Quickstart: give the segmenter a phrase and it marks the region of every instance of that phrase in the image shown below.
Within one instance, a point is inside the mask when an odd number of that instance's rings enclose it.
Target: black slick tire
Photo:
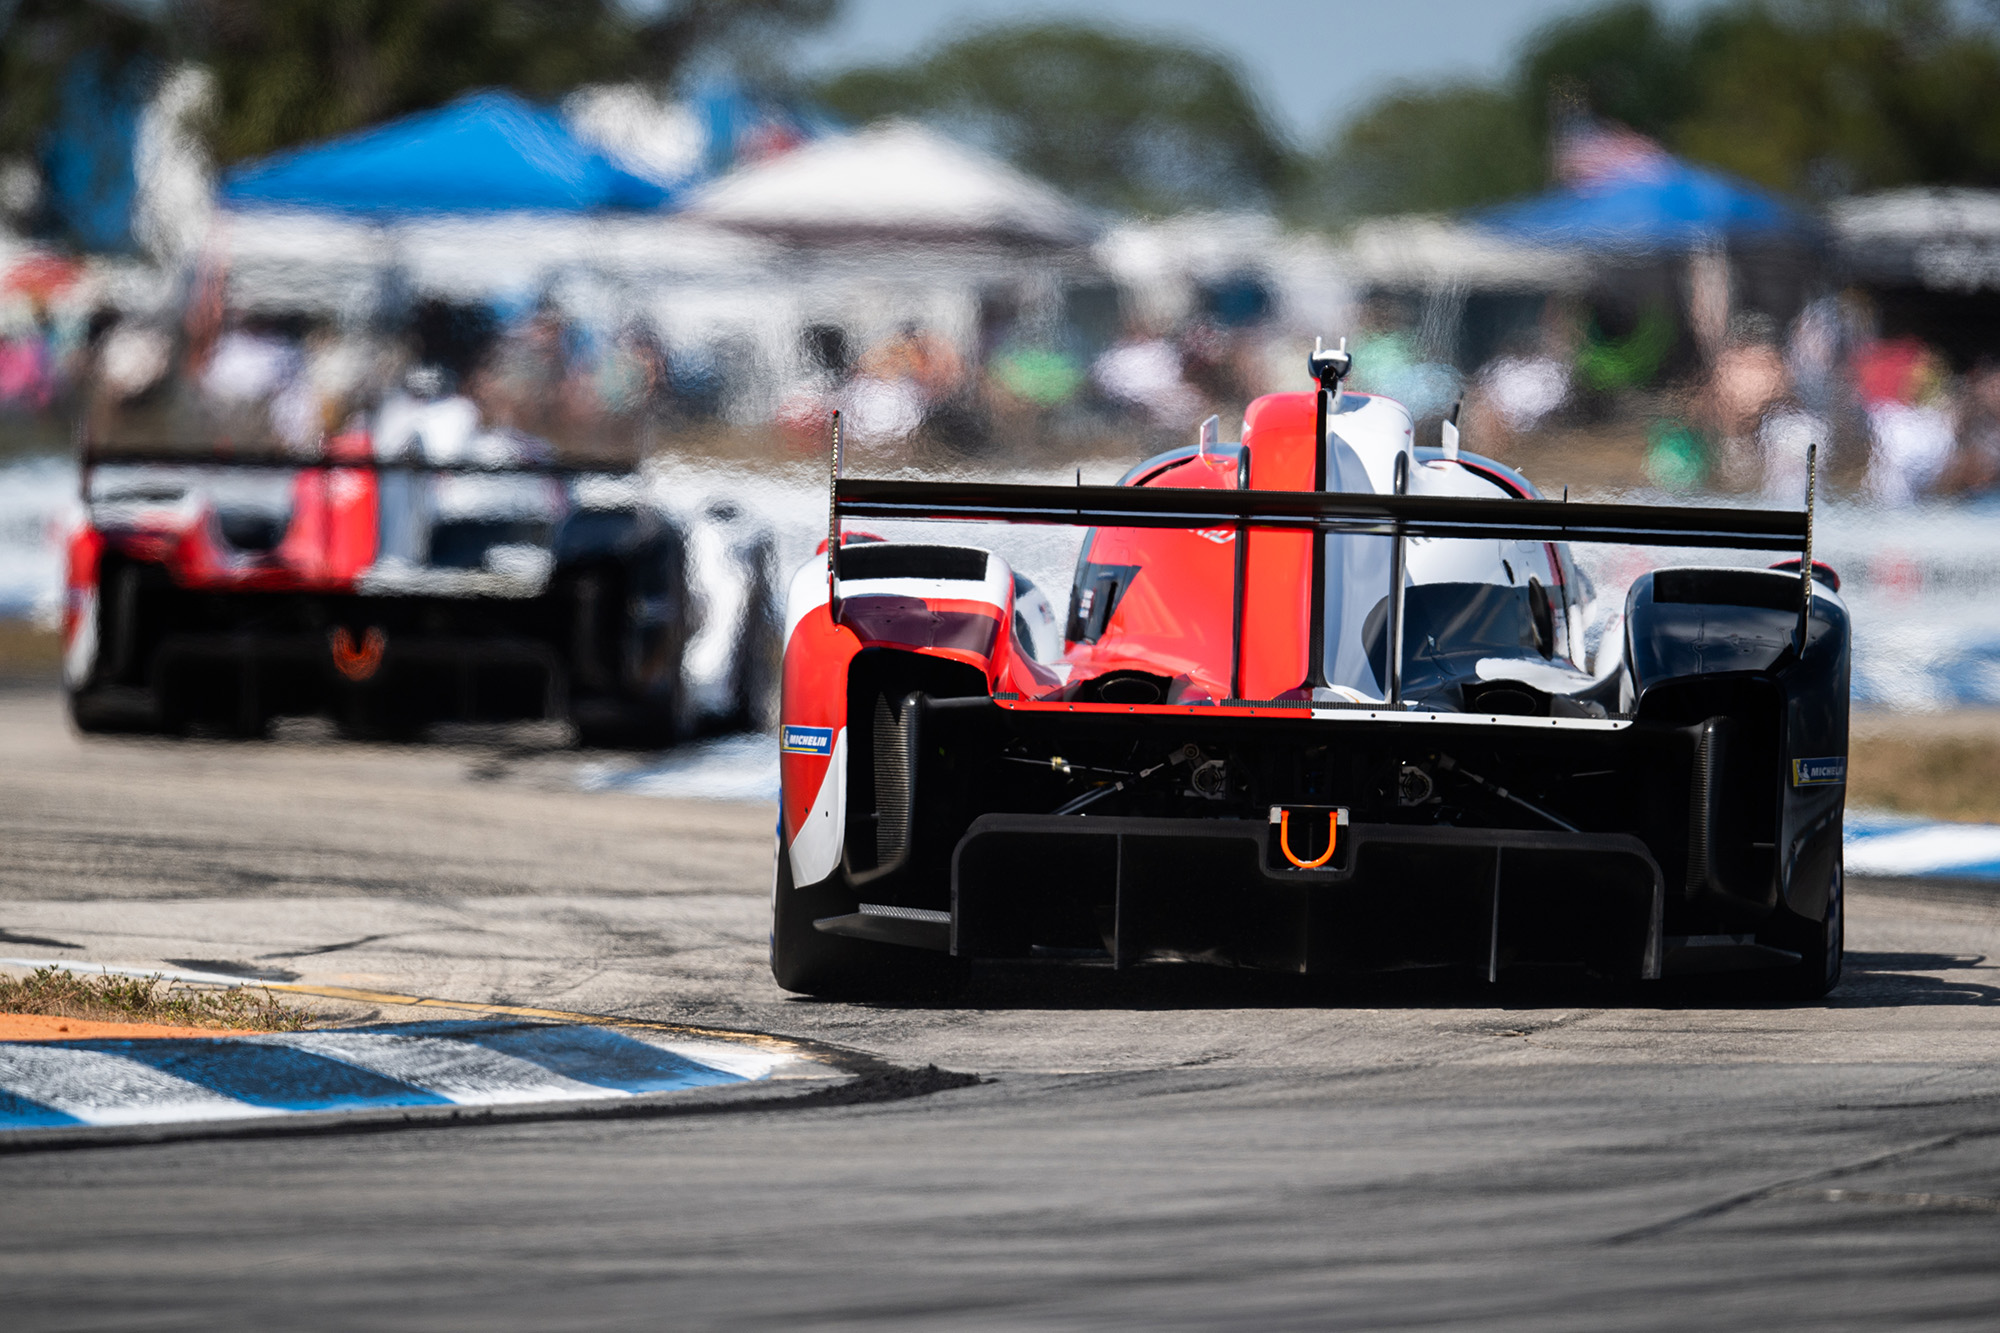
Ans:
[[[1844,958],[1844,869],[1836,860],[1825,916],[1819,921],[1794,920],[1789,930],[1785,931],[1780,944],[1801,954],[1800,963],[1756,977],[1758,992],[1773,1000],[1798,1002],[1818,1000],[1832,991],[1841,980]]]
[[[840,896],[837,880],[799,888],[793,882],[788,851],[781,836],[776,843],[770,958],[774,979],[785,990],[827,998],[886,1000],[934,999],[947,997],[963,986],[969,972],[966,961],[946,954],[836,936],[816,929],[814,921],[854,911],[854,900]]]

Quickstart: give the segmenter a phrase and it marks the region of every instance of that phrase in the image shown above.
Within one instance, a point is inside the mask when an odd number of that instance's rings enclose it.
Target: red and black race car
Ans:
[[[1744,970],[1776,994],[1816,997],[1838,981],[1850,630],[1834,576],[1810,561],[1810,500],[1801,512],[1552,502],[1510,468],[1458,450],[1454,426],[1439,449],[1414,448],[1411,417],[1397,402],[1342,390],[1346,353],[1314,352],[1318,392],[1268,395],[1249,406],[1240,443],[1202,442],[1137,466],[1116,488],[881,481],[840,477],[837,421],[830,545],[792,583],[786,614],[772,965],[781,986],[806,993],[889,993],[951,981],[971,959],[1195,960],[1308,973],[1446,966],[1494,979],[1518,969],[1573,969],[1614,979]],[[846,519],[949,519],[1087,525],[1059,661],[1036,661],[1014,623],[1014,578],[999,555],[969,546],[844,540]],[[1790,553],[1779,565],[1663,567],[1636,579],[1619,612],[1600,614],[1568,548],[1573,541]]]
[[[72,715],[80,730],[208,730],[254,736],[280,715],[328,715],[348,733],[403,738],[439,721],[567,720],[587,742],[652,746],[710,727],[756,724],[776,686],[776,612],[770,531],[734,502],[708,502],[683,513],[661,504],[640,472],[502,462],[453,465],[375,458],[365,433],[331,439],[320,461],[199,457],[183,450],[86,453],[81,476],[88,521],[70,540],[64,668]]]

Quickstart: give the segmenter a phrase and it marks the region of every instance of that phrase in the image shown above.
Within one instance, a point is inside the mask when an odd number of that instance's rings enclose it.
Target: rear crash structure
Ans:
[[[1548,502],[1507,468],[1456,449],[1416,450],[1401,406],[1341,389],[1342,366],[1314,360],[1322,389],[1253,403],[1240,445],[1213,440],[1144,463],[1116,487],[1033,487],[840,478],[837,436],[830,544],[792,583],[787,613],[772,964],[779,983],[797,991],[864,994],[948,983],[971,958],[1097,959],[1118,967],[1174,959],[1317,974],[1445,966],[1488,978],[1548,968],[1640,981],[1693,972],[1744,971],[1774,994],[1816,997],[1838,981],[1841,951],[1841,827],[1847,735],[1848,621],[1831,572],[1810,562],[1811,513]],[[1059,658],[1044,662],[1013,628],[1016,579],[999,555],[969,547],[846,540],[844,519],[920,518],[1072,523],[1088,527]],[[1688,565],[1647,572],[1607,614],[1568,555],[1578,540],[1789,553],[1776,568]]]

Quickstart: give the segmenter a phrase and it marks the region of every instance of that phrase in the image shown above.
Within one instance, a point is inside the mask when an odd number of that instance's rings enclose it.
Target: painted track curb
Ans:
[[[1943,821],[1864,810],[1847,811],[1844,850],[1849,875],[1891,878],[1932,878],[1971,881],[2000,882],[2000,825]]]
[[[396,1111],[308,1113],[228,1121],[192,1121],[125,1127],[87,1127],[16,1131],[0,1136],[0,1156],[198,1142],[300,1137],[341,1137],[393,1132],[562,1122],[651,1120],[771,1111],[826,1109],[900,1101],[981,1084],[982,1077],[928,1066],[916,1069],[883,1065],[875,1071],[833,1080],[746,1083],[607,1101],[537,1103],[513,1106],[405,1108]]]
[[[263,982],[216,973],[9,957],[0,963],[239,986],[402,1008],[438,1017],[411,1023],[321,1029],[246,1037],[46,1040],[0,1044],[0,1058],[14,1052],[16,1066],[55,1068],[131,1063],[142,1075],[189,1080],[191,1090],[231,1097],[230,1076],[249,1089],[221,1114],[146,1116],[140,1103],[109,1102],[113,1123],[23,1125],[0,1133],[0,1154],[213,1139],[365,1133],[389,1130],[545,1121],[650,1118],[897,1100],[977,1083],[977,1077],[934,1068],[908,1069],[851,1047],[765,1033],[527,1006],[462,1001],[348,987]],[[527,1096],[519,1088],[475,1089],[469,1097],[428,1077],[408,1077],[378,1060],[388,1047],[426,1046],[481,1053],[545,1075]],[[336,1106],[292,1098],[281,1087],[242,1083],[245,1067],[302,1057],[357,1079],[398,1083],[393,1099],[345,1098]],[[598,1063],[566,1068],[551,1053],[576,1058],[578,1048],[646,1053],[639,1063],[678,1066],[623,1071],[623,1083]],[[40,1102],[17,1069],[1,1092],[29,1103]]]

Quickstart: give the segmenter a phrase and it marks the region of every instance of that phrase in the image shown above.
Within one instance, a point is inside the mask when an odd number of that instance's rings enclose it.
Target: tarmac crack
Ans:
[[[37,935],[18,933],[10,930],[0,929],[0,943],[27,945],[38,947],[77,949],[84,947],[74,943]]]
[[[282,959],[296,959],[333,953],[390,938],[396,932],[386,932],[367,935],[352,940],[306,949],[268,953],[257,956],[259,960]]]
[[[2000,1135],[2000,1128],[1956,1132],[1887,1151],[1834,1167],[1806,1173],[1742,1191],[1662,1220],[1615,1234],[1600,1243],[1613,1246],[1654,1238],[1697,1222],[1709,1220],[1776,1196],[1793,1194],[1818,1182],[1834,1180],[1961,1144]]]

